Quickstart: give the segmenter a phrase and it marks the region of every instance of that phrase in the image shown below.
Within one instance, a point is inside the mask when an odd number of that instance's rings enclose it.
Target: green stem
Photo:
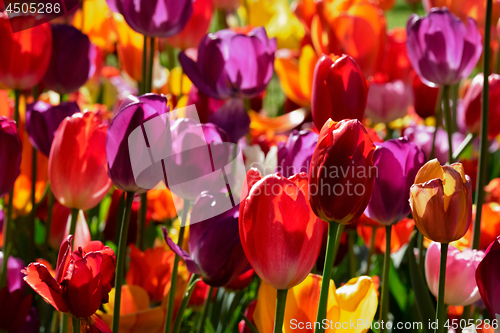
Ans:
[[[367,261],[366,275],[368,275],[370,274],[371,264],[371,259],[374,253],[375,247],[375,243],[376,237],[377,227],[372,227],[372,234],[370,242],[370,246],[368,254]]]
[[[381,333],[385,332],[385,329],[387,325],[389,306],[389,276],[391,261],[390,252],[391,254],[391,243],[392,229],[392,225],[388,225],[390,226],[385,226],[386,236],[386,245],[384,257],[383,270],[383,276],[381,296],[380,307],[380,323],[384,323],[380,331]]]
[[[21,94],[20,90],[15,90],[14,92],[15,96],[14,115],[14,119],[16,123],[17,128],[19,131],[19,118],[20,98]]]
[[[148,36],[144,35],[143,41],[143,45],[142,66],[142,81],[140,85],[140,90],[139,94],[142,95],[146,92],[147,84],[147,58],[148,45],[147,41],[147,37]]]
[[[77,220],[78,218],[79,210],[75,208],[72,208],[71,211],[71,222],[70,227],[69,234],[75,236]]]
[[[452,128],[453,132],[458,132],[458,128],[457,109],[458,105],[457,100],[458,102],[458,96],[459,84],[456,84],[451,87],[452,113]]]
[[[478,169],[479,170],[476,188],[476,214],[473,229],[473,238],[472,249],[479,249],[481,227],[482,207],[484,199],[484,187],[486,183],[488,158],[488,131],[489,109],[489,78],[490,52],[484,52],[484,67],[483,72],[484,80],[483,84],[482,101],[481,121],[480,132],[480,147]],[[487,0],[484,41],[484,50],[489,51],[491,32],[492,0]]]
[[[144,250],[144,243],[146,228],[146,224],[147,202],[147,192],[142,194],[141,193],[140,199],[141,197],[141,204],[140,208],[139,217],[138,231],[137,236],[136,245],[139,249]]]
[[[424,261],[425,263],[424,256],[424,237],[422,233],[418,232],[418,236],[417,240],[418,244],[418,251],[419,257],[418,266],[422,274],[424,274]]]
[[[113,316],[112,327],[113,333],[118,333],[119,331],[120,314],[121,300],[121,296],[123,280],[124,266],[126,259],[126,251],[129,225],[132,207],[134,196],[134,192],[127,192],[126,197],[126,202],[125,211],[121,225],[120,230],[120,236],[118,246],[117,261],[115,275],[115,296]]]
[[[441,122],[442,114],[442,110],[441,103],[442,99],[443,89],[440,88],[438,93],[438,97],[436,102],[435,111],[435,129],[433,134],[432,149],[430,154],[429,161],[433,159],[435,155],[435,143],[437,135],[438,130]]]
[[[225,10],[221,9],[218,9],[216,10],[217,20],[219,30],[226,29],[227,27],[226,13]]]
[[[284,320],[286,301],[288,289],[283,289],[285,290],[277,290],[276,310],[275,313],[274,329],[274,333],[282,333]]]
[[[198,324],[196,332],[198,333],[202,333],[203,331],[208,312],[209,305],[211,301],[214,288],[211,285],[207,297],[203,305],[201,316],[199,322],[198,320]]]
[[[8,261],[12,247],[12,242],[11,244],[3,249],[3,257],[0,274],[0,289],[7,285],[7,274],[8,276],[7,269]]]
[[[465,150],[473,141],[476,137],[476,134],[469,133],[456,150],[454,151],[453,156],[453,160],[457,160],[460,156]]]
[[[180,257],[176,254],[174,259],[174,263],[172,272],[171,277],[171,283],[170,290],[168,294],[168,302],[166,320],[164,328],[164,333],[169,333],[171,332],[173,317],[173,311],[175,298],[175,294],[178,271],[178,265]],[[182,246],[183,241],[184,237],[185,227],[181,225],[186,222],[187,216],[190,204],[189,200],[184,200],[184,206],[182,212],[180,229],[178,238],[177,245]]]
[[[190,299],[194,290],[194,288],[199,276],[195,274],[192,274],[187,286],[186,289],[185,293],[178,311],[176,317],[174,324],[174,328],[173,333],[179,333],[182,322],[183,321],[184,313],[188,305]]]
[[[68,328],[69,318],[67,314],[65,313],[61,313],[61,327],[60,332],[62,333],[66,333],[68,332]]]
[[[439,269],[439,287],[437,303],[436,314],[436,320],[438,324],[434,332],[436,333],[443,332],[444,327],[444,323],[440,321],[444,314],[445,306],[444,302],[445,290],[445,282],[447,259],[448,247],[448,243],[442,243],[441,246],[440,271]]]
[[[76,318],[73,317],[72,320],[72,329],[73,333],[80,333],[80,319]]]
[[[148,66],[147,88],[146,92],[144,93],[148,93],[152,92],[153,72],[153,66],[155,50],[155,37],[150,37],[149,59]]]
[[[443,100],[445,120],[445,124],[448,138],[448,160],[449,164],[452,164],[454,160],[453,159],[453,149],[452,142],[453,128],[451,114],[449,97],[450,95],[450,86],[447,85],[443,87]]]
[[[322,322],[326,317],[328,299],[331,274],[333,264],[335,260],[336,253],[335,248],[337,248],[336,244],[340,238],[336,236],[340,225],[335,222],[329,222],[328,231],[328,235],[326,252],[325,263],[323,269],[323,276],[322,281],[316,322],[322,323]],[[324,332],[324,328],[320,327],[320,328],[316,330],[316,333],[320,333]]]

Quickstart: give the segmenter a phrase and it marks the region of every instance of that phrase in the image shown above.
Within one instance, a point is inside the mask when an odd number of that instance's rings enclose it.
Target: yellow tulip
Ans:
[[[326,332],[334,332],[338,331],[354,333],[362,333],[367,331],[375,315],[378,304],[376,289],[371,278],[366,276],[351,279],[346,285],[336,289],[334,282],[330,281],[329,295],[327,313]],[[322,280],[320,275],[310,274],[302,283],[288,291],[283,331],[287,333],[298,332],[314,332],[314,324],[316,317]],[[273,332],[275,307],[277,291],[262,281],[258,294],[257,303],[253,317],[257,329],[262,333]],[[359,323],[359,319],[363,321],[363,325],[357,325],[354,330],[350,322]]]
[[[292,56],[291,52],[278,52],[276,56],[275,65],[275,69],[280,80],[281,85],[286,96],[295,103],[301,106],[308,107],[311,103],[312,86],[315,66],[319,58],[311,45],[307,45],[302,48],[298,61]]]

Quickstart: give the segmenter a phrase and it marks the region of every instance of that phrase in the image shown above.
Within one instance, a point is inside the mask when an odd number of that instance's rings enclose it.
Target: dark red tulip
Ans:
[[[476,280],[481,297],[492,318],[495,318],[496,315],[500,315],[500,265],[498,264],[500,261],[500,236],[490,245],[486,251],[485,256],[477,268],[476,273]]]
[[[412,71],[411,75],[411,79],[413,91],[414,108],[416,113],[422,118],[426,118],[434,115],[435,113],[436,106],[439,93],[439,87],[431,87],[422,82],[422,81],[416,72]]]
[[[20,173],[21,158],[22,150],[20,137],[19,137],[15,122],[0,115],[0,194],[0,198],[7,194],[12,188],[16,179]]]

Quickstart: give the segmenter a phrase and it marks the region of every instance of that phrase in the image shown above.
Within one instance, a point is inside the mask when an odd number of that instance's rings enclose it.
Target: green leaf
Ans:
[[[408,292],[405,286],[401,281],[397,271],[391,261],[389,277],[389,285],[390,291],[393,296],[398,304],[398,305],[402,312],[406,311],[408,300]]]
[[[410,243],[408,247],[408,252],[410,271],[410,276],[411,284],[415,294],[415,300],[416,306],[420,313],[423,323],[423,329],[425,333],[433,333],[425,323],[433,322],[435,318],[435,308],[429,293],[427,286],[417,265],[413,250],[415,246],[416,232],[413,233]]]
[[[205,325],[205,333],[215,333],[215,330],[211,322],[209,321],[211,320],[206,320]]]

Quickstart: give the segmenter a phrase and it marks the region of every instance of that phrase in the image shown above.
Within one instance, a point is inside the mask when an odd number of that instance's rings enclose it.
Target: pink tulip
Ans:
[[[444,303],[453,306],[466,306],[472,304],[480,299],[479,291],[476,283],[475,274],[476,270],[484,255],[484,251],[471,250],[467,248],[462,252],[453,246],[449,246],[448,253],[446,273],[445,290]],[[440,258],[441,244],[433,241],[428,248],[425,263],[425,272],[427,283],[433,295],[437,297],[438,293],[439,278]]]

